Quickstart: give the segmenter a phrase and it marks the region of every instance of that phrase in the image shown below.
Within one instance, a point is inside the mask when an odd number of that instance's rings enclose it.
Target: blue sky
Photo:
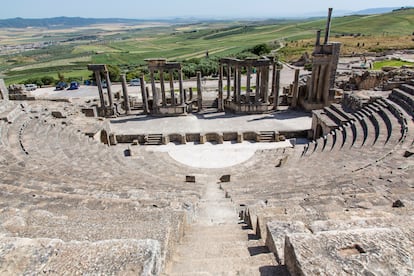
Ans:
[[[414,6],[414,0],[316,0],[222,0],[144,0],[39,0],[5,0],[0,11],[0,19],[17,17],[32,18],[43,18],[60,16],[102,18],[114,17],[119,18],[155,18],[178,17],[208,17],[213,18],[236,17],[285,17],[307,15],[326,10],[332,6],[337,11],[355,11],[369,8],[384,7]]]

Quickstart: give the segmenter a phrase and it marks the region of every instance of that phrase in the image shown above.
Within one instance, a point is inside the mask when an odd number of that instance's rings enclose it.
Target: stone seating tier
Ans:
[[[354,113],[347,113],[337,105],[328,110],[343,122],[338,128],[304,147],[298,145],[293,149],[264,150],[258,152],[249,160],[234,167],[210,171],[212,175],[231,174],[231,181],[219,184],[258,236],[267,241],[268,247],[275,251],[279,262],[286,265],[291,272],[310,273],[318,272],[321,267],[308,264],[307,248],[313,257],[337,245],[339,240],[348,243],[337,247],[338,255],[325,257],[333,273],[344,264],[337,258],[352,258],[365,251],[369,260],[374,263],[383,262],[369,253],[373,241],[384,233],[392,233],[408,244],[412,233],[400,229],[408,229],[413,212],[412,184],[414,172],[413,158],[403,156],[406,150],[411,150],[414,139],[414,128],[411,114],[405,105],[409,104],[400,93],[393,93],[390,99],[379,99]],[[23,110],[11,124],[0,124],[2,143],[0,147],[0,211],[0,245],[20,243],[28,237],[28,243],[36,244],[39,238],[61,242],[70,247],[72,242],[87,243],[87,250],[114,239],[123,244],[128,241],[141,243],[146,240],[152,240],[159,243],[160,250],[148,250],[160,255],[158,263],[167,261],[176,243],[180,240],[187,221],[193,217],[204,186],[197,183],[185,183],[185,175],[205,175],[205,170],[191,169],[175,162],[165,153],[148,152],[141,147],[134,148],[135,155],[124,159],[120,148],[111,148],[93,141],[79,132],[77,126],[51,117],[44,109],[34,114]],[[398,198],[406,205],[402,208],[392,208]],[[373,235],[371,228],[384,229]],[[402,261],[398,269],[410,267]],[[372,266],[367,266],[367,271],[376,272]],[[353,221],[356,217],[364,218],[358,223]],[[77,254],[68,259],[76,262]],[[398,222],[401,228],[390,228]],[[409,248],[401,247],[411,256]],[[350,262],[349,267],[354,269],[355,263]],[[356,242],[362,236],[364,242]],[[390,244],[401,245],[390,240]]]

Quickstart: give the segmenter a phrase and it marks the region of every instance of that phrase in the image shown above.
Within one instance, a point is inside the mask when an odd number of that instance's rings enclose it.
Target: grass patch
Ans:
[[[389,67],[387,66],[394,67],[411,66],[413,66],[414,64],[414,63],[400,60],[385,60],[383,61],[379,61],[374,63],[373,68],[375,70],[381,70],[382,67]]]

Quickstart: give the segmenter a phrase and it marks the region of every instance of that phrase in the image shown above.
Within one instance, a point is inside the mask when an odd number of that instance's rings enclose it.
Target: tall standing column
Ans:
[[[227,95],[226,99],[228,100],[230,99],[231,89],[231,68],[230,64],[227,64]]]
[[[203,102],[202,97],[202,93],[201,76],[201,72],[199,71],[197,71],[197,99],[198,111],[199,113],[202,109],[202,104]]]
[[[221,64],[220,63],[219,70],[219,79],[218,96],[218,111],[222,111],[224,110],[223,105],[223,76],[224,66]]]
[[[128,114],[129,114],[131,110],[130,108],[128,92],[127,87],[126,78],[125,74],[122,74],[121,76],[122,84],[122,88],[124,100],[124,105],[125,113]]]
[[[176,105],[175,97],[174,86],[174,78],[173,71],[171,70],[169,70],[169,77],[170,89],[170,93],[172,105],[174,108]]]
[[[109,104],[109,106],[112,110],[113,108],[113,96],[111,88],[111,83],[109,75],[109,73],[110,72],[106,71],[104,72],[107,85],[107,89]]]
[[[163,69],[160,69],[159,73],[160,75],[160,82],[161,90],[162,102],[162,106],[165,107],[166,107],[166,97],[165,90],[164,77],[164,73]]]
[[[269,76],[269,67],[267,66],[265,67],[263,67],[264,72],[263,73],[262,90],[263,99],[263,103],[268,104],[268,94],[269,86],[268,88]]]
[[[237,102],[237,98],[238,84],[238,69],[237,65],[234,66],[233,87],[233,97],[232,101],[235,102]]]
[[[153,98],[153,103],[152,110],[154,113],[158,113],[158,94],[156,90],[156,88],[154,76],[154,69],[150,69],[151,86],[152,90]]]
[[[251,90],[250,92],[251,86],[251,66],[249,66],[251,65],[247,66],[246,79],[246,99],[247,103],[250,103],[250,94]]]
[[[141,91],[143,106],[145,115],[150,113],[149,109],[147,93],[146,88],[144,75],[143,74],[140,78]]]
[[[294,82],[293,91],[292,105],[292,108],[295,108],[297,105],[298,98],[299,86],[299,77],[300,69],[296,69],[295,72]]]
[[[277,110],[279,104],[278,100],[279,102],[280,79],[280,69],[277,68],[277,65],[273,67],[276,72],[275,76],[275,80],[274,101],[274,110]]]
[[[105,101],[103,92],[101,76],[100,75],[100,71],[94,71],[96,81],[100,98],[101,109],[105,108]]]
[[[178,71],[179,84],[180,98],[181,103],[180,103],[183,107],[185,104],[185,97],[183,87],[182,68],[181,70],[181,67]]]
[[[256,67],[256,81],[255,98],[255,104],[259,103],[260,97],[260,85],[261,71],[261,67]]]
[[[237,99],[236,101],[240,106],[241,102],[241,70],[242,68],[238,66],[237,71],[237,91],[236,96],[237,94]]]

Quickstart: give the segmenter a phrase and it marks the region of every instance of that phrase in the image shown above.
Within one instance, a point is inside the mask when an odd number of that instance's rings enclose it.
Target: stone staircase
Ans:
[[[145,143],[145,145],[161,145],[162,143],[162,136],[164,135],[160,134],[149,134]]]
[[[206,178],[205,191],[200,203],[195,222],[191,224],[190,228],[180,244],[177,247],[171,262],[168,264],[164,275],[263,275],[289,275],[283,269],[283,267],[278,267],[274,256],[264,244],[262,240],[259,240],[247,226],[238,217],[237,211],[233,203],[226,197],[218,184],[210,177],[210,179]]]
[[[258,138],[258,142],[275,142],[275,132],[273,131],[260,131],[259,134]]]

